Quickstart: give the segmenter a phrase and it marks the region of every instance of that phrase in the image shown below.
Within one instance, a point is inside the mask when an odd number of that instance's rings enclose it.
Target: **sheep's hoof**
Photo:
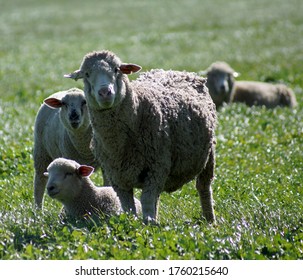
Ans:
[[[153,218],[149,216],[147,217],[145,217],[144,220],[143,219],[145,225],[150,225],[159,226],[159,225],[155,218]]]

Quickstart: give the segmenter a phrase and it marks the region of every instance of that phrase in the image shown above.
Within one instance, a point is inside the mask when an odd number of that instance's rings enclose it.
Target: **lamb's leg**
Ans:
[[[116,191],[117,195],[119,198],[122,206],[122,210],[125,212],[131,212],[136,215],[136,210],[134,198],[134,194],[133,189],[129,190],[125,190],[119,187],[115,186],[113,186],[114,190]]]
[[[35,142],[34,153],[34,167],[35,171],[34,180],[34,196],[35,204],[38,209],[41,209],[42,207],[43,198],[46,186],[47,181],[47,177],[43,175],[47,170],[48,165],[50,164],[52,160],[48,155],[46,151],[41,147],[40,142],[36,143]]]
[[[215,222],[215,216],[213,206],[212,190],[211,185],[212,182],[214,177],[214,172],[215,162],[213,150],[212,150],[209,156],[208,162],[207,163],[203,171],[198,175],[196,183],[196,187],[198,191],[202,208],[202,214],[204,218],[205,218],[207,222],[211,223]]]
[[[147,188],[148,189],[143,189],[141,197],[142,210],[144,223],[145,222],[146,223],[156,224],[157,222],[158,211],[159,201],[160,194],[153,189]]]
[[[42,174],[46,171],[46,167],[44,166],[38,166],[40,167],[35,169],[34,184],[34,197],[37,208],[42,208],[42,203],[46,185],[47,181],[47,178]]]

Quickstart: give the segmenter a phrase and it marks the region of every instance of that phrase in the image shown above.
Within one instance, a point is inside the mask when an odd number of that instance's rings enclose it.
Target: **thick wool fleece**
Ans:
[[[137,187],[141,188],[149,181],[161,190],[170,192],[177,189],[200,173],[205,166],[215,141],[214,133],[216,122],[216,117],[214,105],[207,91],[204,78],[183,72],[154,70],[140,76],[138,80],[129,84],[128,79],[124,76],[124,82],[127,88],[127,94],[119,105],[109,110],[100,111],[91,109],[91,118],[94,129],[94,141],[96,154],[101,158],[112,184],[116,185],[127,190]]]

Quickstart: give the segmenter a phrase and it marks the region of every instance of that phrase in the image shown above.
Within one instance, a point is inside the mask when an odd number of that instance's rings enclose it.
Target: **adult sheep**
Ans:
[[[207,82],[206,84],[209,90],[209,92],[217,108],[219,108],[225,103],[229,103],[231,99],[231,96],[235,81],[235,79],[239,74],[232,69],[226,62],[218,61],[213,63],[204,71],[199,72],[199,74],[207,76]]]
[[[100,159],[111,184],[115,187],[123,207],[127,211],[134,211],[133,188],[142,188],[141,200],[144,221],[153,223],[157,222],[159,196],[163,191],[172,192],[178,189],[197,176],[196,187],[200,197],[204,218],[209,222],[215,222],[211,184],[214,176],[215,154],[215,138],[216,112],[214,104],[205,85],[206,80],[192,73],[173,71],[154,70],[141,75],[137,81],[130,82],[127,75],[138,71],[142,68],[137,65],[124,63],[111,51],[90,52],[85,56],[79,69],[64,77],[84,80],[84,90],[88,104],[89,112],[94,133],[93,140],[96,157]]]
[[[75,161],[62,158],[58,158],[50,163],[44,175],[48,178],[46,188],[47,188],[47,192],[50,197],[59,201],[63,204],[64,208],[63,207],[64,212],[68,217],[75,218],[82,218],[86,216],[98,216],[103,215],[107,217],[121,213],[122,209],[120,201],[112,187],[96,187],[89,177],[95,169],[93,167],[85,165],[81,165]],[[137,211],[141,212],[141,204],[136,198],[135,203]]]
[[[98,167],[98,164],[90,147],[90,143],[92,138],[92,130],[89,119],[85,96],[82,90],[75,88],[64,91],[58,92],[45,99],[38,112],[35,120],[34,137],[34,151],[33,155],[35,172],[34,179],[34,190],[35,204],[41,209],[47,179],[43,175],[47,167],[55,158],[64,157],[75,160],[81,163]]]
[[[285,107],[295,107],[297,104],[295,95],[291,89],[282,84],[275,84],[253,81],[235,81],[235,78],[239,76],[239,73],[235,71],[225,62],[220,61],[212,63],[206,71],[202,71],[199,73],[207,75],[207,84],[211,96],[218,108],[223,105],[224,102],[228,103],[232,102],[236,103],[244,103],[249,106],[264,106],[268,108],[273,108],[278,106]]]

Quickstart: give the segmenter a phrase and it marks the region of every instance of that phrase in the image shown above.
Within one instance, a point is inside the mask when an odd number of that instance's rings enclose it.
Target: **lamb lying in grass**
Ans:
[[[75,218],[80,218],[86,215],[101,215],[109,216],[119,214],[122,210],[120,201],[116,193],[112,187],[96,187],[90,179],[89,177],[95,169],[93,167],[85,165],[81,165],[75,161],[62,158],[57,158],[49,165],[44,175],[48,177],[47,185],[46,186],[48,195],[52,198],[58,200],[63,204],[66,215]],[[135,202],[137,213],[141,212],[141,203],[136,199]]]
[[[34,152],[33,156],[34,160],[35,175],[34,180],[34,190],[35,202],[38,207],[41,207],[45,189],[46,179],[43,175],[43,173],[52,160],[59,157],[63,157],[73,159],[83,164],[92,165],[97,169],[98,165],[90,148],[90,144],[92,137],[92,130],[89,119],[85,97],[83,91],[77,88],[73,88],[66,91],[59,92],[52,95],[45,99],[36,116],[34,134]]]

